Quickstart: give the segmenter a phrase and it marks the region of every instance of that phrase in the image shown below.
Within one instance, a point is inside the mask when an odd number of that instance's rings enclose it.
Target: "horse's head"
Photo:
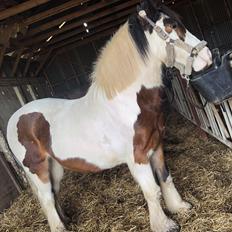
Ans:
[[[144,0],[138,8],[138,15],[139,21],[142,26],[146,36],[150,48],[149,51],[157,57],[164,63],[169,67],[175,67],[180,70],[181,73],[187,75],[191,75],[192,69],[197,72],[202,70],[212,64],[212,56],[210,51],[205,42],[198,39],[187,30],[177,14],[165,6],[158,0]]]

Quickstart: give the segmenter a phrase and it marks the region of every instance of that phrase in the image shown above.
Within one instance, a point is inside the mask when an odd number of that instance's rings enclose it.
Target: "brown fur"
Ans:
[[[23,161],[23,165],[29,168],[30,172],[37,175],[41,180],[45,183],[49,181],[49,170],[48,158],[47,154],[51,155],[55,159],[63,166],[68,169],[81,172],[97,172],[101,170],[101,169],[92,164],[88,163],[83,159],[78,158],[72,159],[62,160],[56,157],[53,152],[51,147],[51,143],[50,126],[48,122],[42,114],[37,112],[21,115],[17,124],[18,132],[18,139],[21,144],[25,147],[26,151],[25,157]]]
[[[151,149],[156,151],[156,149],[162,141],[162,139],[165,127],[164,126],[164,117],[162,109],[163,94],[163,90],[160,88],[147,89],[143,86],[140,91],[137,95],[137,101],[142,113],[139,114],[134,126],[135,133],[133,141],[134,149],[134,154],[135,162],[141,164],[147,164],[149,161],[147,154]]]
[[[49,125],[41,113],[31,113],[26,115],[22,115],[19,120],[17,125],[18,131],[18,139],[21,144],[25,147],[26,151],[25,157],[23,161],[23,165],[29,168],[30,172],[37,175],[41,180],[45,183],[49,181],[48,163],[46,152],[50,149],[50,136]]]
[[[185,39],[186,34],[186,30],[182,23],[174,19],[170,18],[168,18],[164,19],[164,21],[165,31],[170,34],[174,29],[180,39],[184,41]]]
[[[94,165],[87,162],[83,159],[77,158],[73,158],[71,159],[63,160],[57,159],[60,164],[64,167],[70,170],[74,171],[83,172],[81,173],[92,172],[98,172],[103,171],[100,168]]]

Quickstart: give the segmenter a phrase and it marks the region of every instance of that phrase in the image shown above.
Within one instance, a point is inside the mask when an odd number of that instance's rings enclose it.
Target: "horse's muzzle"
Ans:
[[[200,51],[195,59],[194,58],[193,67],[194,71],[197,72],[202,71],[202,70],[207,68],[208,67],[212,64],[212,54],[208,47],[203,48],[201,51]]]

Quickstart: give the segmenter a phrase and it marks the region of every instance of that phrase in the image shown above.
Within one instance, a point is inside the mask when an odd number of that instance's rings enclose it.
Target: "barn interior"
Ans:
[[[14,112],[23,105],[33,100],[48,97],[55,97],[71,99],[83,96],[86,92],[90,84],[89,76],[92,70],[93,64],[101,49],[119,27],[127,20],[128,16],[136,11],[136,6],[141,0],[58,0],[1,0],[0,5],[0,138],[5,136],[7,121]],[[185,215],[175,215],[174,218],[181,224],[183,232],[204,231],[231,232],[232,225],[231,190],[231,180],[232,164],[231,151],[219,142],[212,138],[204,140],[200,137],[198,129],[174,112],[168,123],[168,132],[166,138],[166,151],[170,168],[173,172],[174,179],[184,198],[193,203],[194,207],[192,211]],[[69,231],[149,231],[148,215],[146,205],[141,192],[131,177],[127,168],[123,166],[97,175],[83,175],[67,172],[63,184],[60,196],[62,205],[70,215],[72,220],[69,227]],[[0,151],[0,170],[1,174],[0,183],[0,218],[0,231],[49,231],[45,219],[40,211],[39,206],[29,189],[24,190],[21,178],[18,178],[19,169],[11,159],[4,156]],[[228,0],[219,1],[205,0],[163,0],[162,2],[180,14],[185,25],[190,31],[200,39],[206,40],[211,49],[218,48],[222,54],[232,48],[232,1]]]

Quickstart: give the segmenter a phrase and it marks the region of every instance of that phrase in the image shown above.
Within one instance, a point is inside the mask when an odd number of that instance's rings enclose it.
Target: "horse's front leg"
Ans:
[[[192,207],[191,204],[187,203],[188,202],[183,201],[174,184],[170,173],[165,162],[164,154],[162,144],[162,142],[155,151],[151,158],[151,165],[158,177],[160,184],[164,200],[169,211],[173,213],[176,213],[180,211],[184,211],[188,210]]]
[[[175,232],[179,231],[179,226],[165,215],[162,208],[160,204],[160,187],[155,183],[154,178],[150,164],[137,164],[133,162],[129,162],[128,165],[131,172],[136,181],[138,182],[143,192],[148,205],[149,211],[150,220],[151,228],[153,232]]]

